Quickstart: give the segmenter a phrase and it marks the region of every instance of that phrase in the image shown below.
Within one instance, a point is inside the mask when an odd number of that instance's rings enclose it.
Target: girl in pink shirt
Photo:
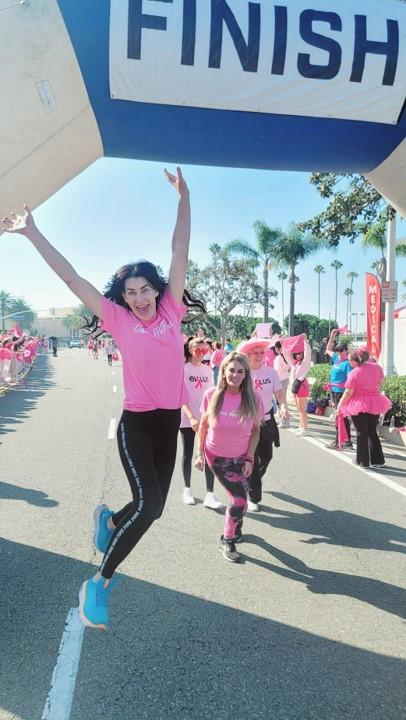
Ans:
[[[310,387],[306,376],[311,365],[311,348],[306,334],[302,334],[304,345],[304,352],[298,352],[292,353],[284,348],[284,354],[287,361],[291,368],[292,391],[294,395],[297,408],[299,415],[299,427],[296,434],[300,436],[308,435],[307,403],[310,393]],[[300,384],[299,389],[294,393],[295,384]]]
[[[13,214],[2,221],[2,230],[20,233],[27,237],[52,269],[95,315],[93,330],[102,319],[104,328],[111,334],[120,350],[123,364],[125,398],[123,414],[119,423],[117,436],[121,460],[129,482],[132,495],[131,501],[117,513],[113,513],[105,506],[97,506],[95,513],[95,545],[105,555],[96,575],[83,583],[80,592],[79,614],[86,626],[105,629],[108,623],[108,597],[113,584],[109,582],[115,570],[162,512],[167,497],[175,461],[181,407],[187,400],[183,377],[184,365],[183,342],[180,325],[188,304],[204,310],[202,303],[193,300],[184,289],[190,234],[190,209],[189,192],[179,167],[176,176],[164,170],[168,181],[177,191],[179,199],[177,220],[172,240],[172,254],[168,283],[159,275],[155,266],[146,261],[121,267],[113,276],[104,296],[86,280],[78,275],[72,266],[40,233],[27,206],[23,215]]]
[[[381,387],[384,377],[383,369],[376,363],[369,362],[369,354],[367,348],[360,347],[352,352],[349,359],[353,370],[349,373],[345,386],[345,390],[337,406],[337,412],[345,416],[350,416],[357,432],[357,444],[356,463],[362,467],[384,467],[385,461],[381,444],[377,431],[377,426],[379,415],[387,412],[392,406],[391,401],[381,393]]]
[[[253,467],[255,450],[258,443],[263,409],[262,403],[254,390],[247,356],[232,351],[222,362],[217,387],[206,391],[203,401],[203,414],[198,432],[199,448],[195,464],[198,469],[203,470],[204,464],[208,462],[218,480],[224,486],[229,498],[229,504],[226,511],[224,533],[221,537],[219,546],[225,558],[233,563],[241,560],[234,543],[240,539],[243,517],[246,511],[250,477]]]
[[[183,446],[182,469],[184,482],[183,501],[186,505],[194,505],[195,501],[191,488],[191,472],[194,446],[196,434],[198,430],[201,414],[201,407],[203,396],[207,389],[213,386],[213,378],[211,369],[201,362],[208,348],[204,339],[191,337],[185,346],[184,380],[188,396],[188,400],[182,407],[180,431]],[[214,494],[214,476],[208,464],[205,464],[205,475],[207,492],[203,504],[206,508],[217,509],[223,506]]]

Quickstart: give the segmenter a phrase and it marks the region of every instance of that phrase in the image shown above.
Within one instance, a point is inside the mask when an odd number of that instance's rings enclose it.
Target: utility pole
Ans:
[[[385,302],[384,346],[384,356],[383,361],[385,375],[390,376],[395,373],[394,362],[394,316],[395,302]],[[392,284],[395,280],[395,260],[396,238],[396,213],[394,217],[388,221],[387,230],[387,258],[386,281]]]

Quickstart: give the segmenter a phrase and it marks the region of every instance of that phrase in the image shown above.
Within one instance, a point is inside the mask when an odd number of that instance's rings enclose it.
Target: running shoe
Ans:
[[[193,505],[195,504],[195,500],[193,496],[192,492],[190,488],[185,487],[183,491],[182,500],[183,498],[183,503],[187,505]]]
[[[108,520],[113,514],[111,510],[105,504],[98,504],[94,512],[94,534],[93,539],[95,547],[104,554],[107,548],[114,531],[110,529],[107,524]]]
[[[307,430],[302,429],[296,434],[300,437],[308,436],[311,433]]]
[[[242,522],[240,522],[237,526],[236,528],[235,535],[233,539],[234,544],[235,543],[238,543],[242,541],[243,538],[242,533]]]
[[[259,512],[259,504],[254,502],[250,500],[248,500],[247,506],[247,510],[251,512]]]
[[[234,563],[240,561],[240,554],[236,551],[235,547],[234,540],[229,540],[225,539],[223,534],[220,539],[219,546],[224,558],[229,561]]]
[[[206,496],[203,503],[204,507],[212,509],[218,509],[223,507],[223,503],[219,501],[213,492],[207,492]]]
[[[372,464],[371,462],[370,467],[371,468],[376,469],[380,469],[385,467],[385,463],[380,464],[374,463]]]
[[[83,583],[80,589],[79,596],[79,615],[82,623],[86,626],[102,630],[106,630],[109,622],[108,603],[110,592],[117,583],[117,580],[111,580],[107,588],[103,588],[106,579],[102,577],[99,581],[95,581],[95,579],[91,578]]]
[[[327,449],[336,450],[341,450],[341,449],[337,444],[336,442],[332,442],[325,445],[326,450]]]

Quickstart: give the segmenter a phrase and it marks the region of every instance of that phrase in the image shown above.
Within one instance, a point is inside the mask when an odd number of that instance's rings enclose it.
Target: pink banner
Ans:
[[[381,287],[377,277],[370,273],[366,273],[366,297],[367,319],[367,347],[370,355],[376,359],[380,357],[381,343]]]

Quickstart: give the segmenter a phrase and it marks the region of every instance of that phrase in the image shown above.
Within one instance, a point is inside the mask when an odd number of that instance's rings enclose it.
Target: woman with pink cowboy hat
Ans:
[[[273,401],[274,395],[280,405],[281,418],[286,417],[287,411],[281,382],[275,369],[265,364],[265,354],[270,343],[269,339],[254,337],[250,339],[243,341],[237,346],[237,352],[247,355],[249,361],[255,390],[262,400],[264,407],[265,421],[261,424],[259,441],[255,453],[253,470],[250,480],[250,486],[248,502],[248,510],[254,512],[260,511],[259,504],[262,498],[262,479],[273,456],[273,446],[280,447],[279,431],[274,416]]]

